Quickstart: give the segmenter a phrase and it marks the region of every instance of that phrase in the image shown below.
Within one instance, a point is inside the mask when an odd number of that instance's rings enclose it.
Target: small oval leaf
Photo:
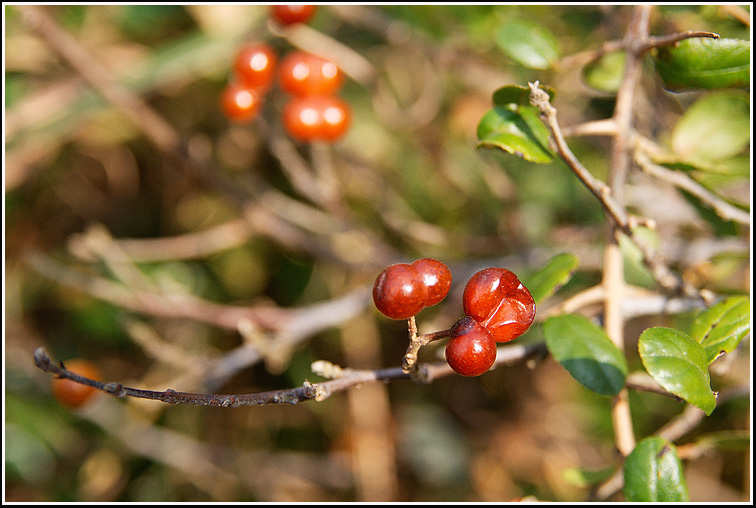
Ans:
[[[713,162],[729,159],[740,154],[750,143],[751,130],[750,99],[748,93],[735,91],[713,93],[703,97],[692,105],[683,115],[677,123],[672,133],[671,142],[673,151],[684,161],[695,165],[699,164],[707,165]]]
[[[568,253],[563,253],[552,257],[544,267],[527,279],[525,285],[528,289],[537,304],[547,297],[552,295],[568,282],[578,267],[579,261],[577,257]]]
[[[624,477],[623,493],[626,501],[631,502],[689,502],[689,494],[680,458],[674,445],[661,437],[653,436],[640,441],[626,459],[623,467]]]
[[[603,395],[616,395],[624,386],[628,370],[624,356],[612,342],[603,330],[583,316],[569,314],[548,318],[542,326],[546,345],[550,353],[577,381],[590,390]]]
[[[660,48],[654,58],[656,69],[666,87],[673,90],[712,89],[730,87],[744,87],[750,85],[750,41],[733,39],[690,38],[681,41],[675,46]]]
[[[711,392],[707,358],[703,348],[699,343],[683,332],[671,328],[657,327],[645,330],[639,338],[638,349],[643,365],[650,375],[667,391],[704,410],[709,416],[716,406],[716,396]]]
[[[708,364],[710,364],[720,355],[734,350],[746,335],[750,334],[750,299],[745,296],[737,296],[724,299],[717,303],[697,316],[690,330],[691,337],[702,345],[706,354]]]
[[[511,105],[507,106],[498,106],[485,113],[479,123],[477,130],[479,148],[497,148],[534,163],[547,163],[552,161],[554,156],[548,146],[549,131],[538,118],[538,114],[534,107]]]
[[[548,69],[555,60],[559,58],[559,45],[557,40],[551,32],[535,22],[521,18],[515,18],[506,21],[500,28],[497,35],[497,42],[500,48],[514,61],[526,67],[538,69]]]

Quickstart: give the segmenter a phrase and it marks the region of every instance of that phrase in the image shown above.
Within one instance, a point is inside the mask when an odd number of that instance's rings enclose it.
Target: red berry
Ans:
[[[407,319],[417,314],[424,308],[427,297],[427,290],[420,275],[414,267],[408,264],[401,263],[392,265],[383,270],[376,280],[373,287],[373,300],[377,309],[387,317],[398,320]]]
[[[96,394],[97,389],[89,386],[80,384],[65,378],[53,378],[51,385],[51,391],[55,399],[62,405],[71,409],[75,409],[84,405],[92,396]],[[70,371],[85,377],[96,380],[101,380],[101,374],[98,368],[92,363],[83,359],[73,359],[65,362],[66,369]]]
[[[316,5],[273,5],[271,8],[272,17],[281,25],[288,25],[296,23],[307,23],[314,14],[316,9]]]
[[[451,286],[452,276],[448,267],[442,262],[432,258],[422,258],[411,263],[423,278],[423,282],[427,289],[428,295],[425,304],[427,306],[435,305],[445,298],[448,293]]]
[[[221,95],[221,107],[226,116],[231,119],[240,122],[244,122],[252,120],[259,112],[262,101],[262,97],[256,89],[252,88],[248,88],[239,84],[230,84],[224,90]]]
[[[301,141],[324,140],[330,142],[336,141],[346,133],[351,121],[351,111],[347,103],[334,96],[312,96],[308,97],[294,97],[286,105],[282,111],[282,122],[284,127],[292,137]]]
[[[474,318],[491,332],[496,342],[507,342],[521,335],[529,328],[535,317],[535,302],[529,291],[520,282],[516,275],[512,272],[503,268],[488,268],[474,274],[468,282],[463,292],[463,306],[465,314]]]
[[[495,362],[497,353],[495,341],[489,330],[470,316],[465,316],[454,324],[451,329],[451,337],[447,343],[445,350],[445,355],[448,363],[454,371],[464,376],[478,376],[488,371]]]
[[[244,47],[237,53],[233,67],[236,74],[240,82],[248,88],[254,88],[264,91],[270,87],[274,78],[277,59],[275,52],[270,46],[261,43],[259,44],[252,44]]]
[[[337,65],[333,62],[313,54],[302,51],[293,51],[282,60],[279,71],[279,81],[282,89],[292,94],[300,96],[309,95],[322,95],[333,94],[341,88],[344,79],[341,71]]]
[[[451,285],[451,273],[445,264],[433,258],[421,258],[409,264],[401,263],[389,266],[377,277],[373,289],[373,299],[376,306],[381,313],[393,319],[407,319],[417,314],[425,307],[434,305],[441,301],[447,294]]]

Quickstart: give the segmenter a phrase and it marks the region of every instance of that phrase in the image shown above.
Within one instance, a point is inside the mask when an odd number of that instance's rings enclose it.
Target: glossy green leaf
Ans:
[[[735,39],[691,38],[680,41],[677,45],[658,49],[654,59],[656,69],[666,87],[672,90],[710,89],[730,87],[744,87],[750,85],[750,41]]]
[[[699,343],[683,332],[671,328],[657,327],[645,330],[640,336],[638,348],[643,365],[650,375],[667,391],[700,408],[709,416],[716,406],[716,398],[710,387],[710,379],[706,354],[703,348]]]
[[[690,330],[691,337],[702,345],[706,354],[708,364],[712,363],[720,355],[734,350],[745,336],[750,333],[750,299],[745,296],[737,296],[724,299],[717,303],[697,316]]]
[[[554,155],[548,147],[548,141],[549,131],[539,118],[536,109],[531,106],[519,106],[512,104],[508,106],[497,106],[485,113],[479,123],[477,130],[479,148],[497,148],[534,163],[547,163],[553,160]]]
[[[714,161],[729,159],[741,153],[749,145],[751,132],[750,101],[748,93],[735,91],[713,93],[705,96],[692,105],[679,120],[672,133],[671,141],[672,149],[679,158],[694,165],[698,163],[706,165]]]
[[[548,318],[542,326],[546,345],[550,353],[577,381],[590,390],[603,395],[616,395],[624,386],[628,368],[623,354],[612,342],[603,330],[584,317],[569,314]]]
[[[652,436],[640,441],[626,459],[623,467],[624,477],[623,493],[626,501],[631,502],[689,502],[689,494],[681,461],[673,444],[660,437]]]
[[[493,94],[492,98],[494,106],[507,106],[511,104],[528,106],[530,104],[529,100],[531,89],[527,87],[516,85],[509,85],[498,88]],[[552,101],[556,93],[555,92],[554,88],[547,85],[539,84],[539,88],[545,91],[549,96]]]
[[[579,261],[577,257],[568,253],[563,253],[552,257],[546,265],[540,270],[527,279],[524,283],[537,303],[552,295],[568,282],[577,268]]]
[[[626,58],[626,53],[623,51],[616,51],[604,55],[597,60],[585,66],[582,71],[583,81],[590,87],[596,90],[609,93],[614,93],[618,91],[623,77]]]
[[[526,67],[538,69],[548,69],[554,61],[559,58],[559,45],[557,40],[551,32],[537,23],[526,19],[514,18],[506,21],[500,28],[497,35],[497,42],[500,48],[514,61]]]

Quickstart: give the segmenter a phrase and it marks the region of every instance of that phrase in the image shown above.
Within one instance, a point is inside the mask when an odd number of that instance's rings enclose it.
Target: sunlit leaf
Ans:
[[[667,391],[700,408],[709,416],[716,406],[716,398],[710,387],[710,379],[706,354],[703,348],[699,343],[683,332],[671,328],[657,327],[645,330],[640,336],[638,348],[642,363],[650,375]]]
[[[691,38],[680,41],[677,45],[658,49],[654,59],[656,69],[667,88],[674,90],[707,89],[748,86],[750,82],[750,41],[734,39]]]
[[[691,337],[703,346],[709,364],[715,360],[719,355],[733,351],[745,336],[750,333],[750,299],[746,296],[738,296],[725,299],[717,303],[697,316],[691,328]]]
[[[556,292],[570,280],[573,274],[578,267],[579,261],[577,257],[568,253],[564,253],[553,256],[544,267],[525,281],[526,286],[537,303]]]
[[[640,441],[626,459],[623,467],[624,475],[623,493],[626,501],[631,502],[684,502],[689,501],[689,494],[681,462],[674,445],[661,437],[653,436]]]
[[[569,314],[548,318],[543,325],[544,340],[550,353],[577,381],[590,390],[603,395],[615,395],[623,388],[628,370],[627,364],[622,353],[612,342],[603,330],[583,316]]]
[[[531,106],[517,106],[513,104],[507,106],[497,106],[485,113],[479,123],[477,130],[479,148],[497,148],[534,163],[547,163],[553,160],[553,154],[548,147],[548,141],[549,131],[541,121],[535,108]]]
[[[559,45],[555,36],[544,27],[530,20],[519,18],[514,18],[506,21],[499,29],[497,39],[499,47],[514,61],[524,66],[537,69],[548,69],[554,61],[559,58]]]

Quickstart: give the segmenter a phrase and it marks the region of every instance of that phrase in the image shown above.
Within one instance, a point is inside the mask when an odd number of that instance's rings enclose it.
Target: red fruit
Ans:
[[[386,268],[377,278],[373,287],[373,298],[376,308],[387,317],[394,319],[407,319],[417,314],[425,307],[435,305],[445,297],[449,290],[451,283],[451,273],[444,263],[431,258],[424,258],[415,261],[410,264],[402,263],[392,265]]]
[[[253,88],[248,88],[239,84],[230,84],[222,92],[220,100],[222,109],[226,116],[231,119],[240,122],[244,122],[252,120],[260,110],[262,98],[259,92]]]
[[[392,265],[383,270],[374,283],[373,292],[373,300],[376,307],[382,314],[392,319],[407,319],[417,314],[424,308],[427,297],[427,290],[420,275],[414,267],[408,264],[401,263]]]
[[[465,314],[474,318],[491,332],[496,342],[508,342],[521,335],[528,329],[535,317],[535,302],[529,291],[520,282],[516,275],[512,272],[503,268],[489,268],[478,272],[468,281],[463,294],[463,306]]]
[[[62,405],[71,409],[75,409],[84,405],[92,396],[96,394],[97,389],[89,386],[80,384],[64,378],[53,378],[51,385],[51,391],[55,399]],[[101,380],[101,374],[99,370],[95,365],[88,361],[83,359],[73,359],[65,362],[66,369],[70,371],[85,377],[96,380]]]
[[[452,276],[448,267],[442,262],[432,258],[422,258],[411,263],[419,273],[422,278],[428,294],[425,304],[427,306],[435,305],[445,298],[448,293],[451,286]]]
[[[326,95],[336,93],[343,84],[343,74],[337,65],[333,62],[313,54],[302,51],[293,51],[282,60],[279,71],[279,81],[282,89],[292,94],[300,96],[309,95]]]
[[[488,329],[469,316],[465,316],[454,324],[451,329],[451,337],[447,343],[445,350],[445,355],[448,363],[453,370],[459,374],[470,377],[480,375],[488,371],[495,362],[497,353],[495,340]]]
[[[254,44],[243,47],[237,54],[233,66],[235,72],[240,82],[248,88],[255,88],[262,92],[270,87],[274,78],[277,59],[275,52],[270,46],[261,43],[259,44]]]
[[[280,25],[288,25],[296,23],[307,23],[314,14],[316,9],[316,5],[273,5],[271,8],[271,15]]]
[[[334,96],[313,96],[309,97],[294,97],[287,103],[282,112],[282,125],[292,137],[301,141],[323,140],[330,142],[336,141],[346,133],[351,121],[351,111],[347,103]]]

